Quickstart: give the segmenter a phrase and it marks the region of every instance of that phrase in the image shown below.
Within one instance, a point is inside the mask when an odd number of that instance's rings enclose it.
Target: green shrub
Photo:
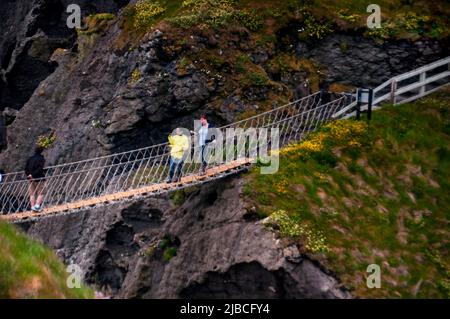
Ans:
[[[380,40],[385,40],[390,38],[394,36],[396,32],[395,26],[391,23],[382,22],[380,28],[371,28],[365,33],[368,37]]]
[[[135,71],[134,69],[129,80],[129,84],[133,85],[134,84],[138,82],[141,78],[141,72],[136,67]]]
[[[192,62],[189,58],[185,57],[181,58],[178,64],[179,67],[184,69],[188,67]]]
[[[159,245],[159,249],[164,251],[163,252],[163,259],[167,262],[169,262],[175,255],[176,257],[178,247],[180,243],[178,239],[169,235],[167,235],[160,241]]]
[[[450,157],[450,149],[444,146],[443,147],[439,147],[436,151],[436,153],[440,162],[444,162],[444,161],[449,159]]]
[[[235,0],[187,0],[182,2],[182,6],[186,11],[173,18],[168,20],[178,27],[189,28],[195,25],[202,24],[216,28],[221,28],[232,23],[238,23],[253,31],[259,30],[263,25],[263,18],[256,10],[250,9],[240,9],[236,7],[237,1]]]
[[[53,132],[48,135],[42,135],[38,137],[37,145],[45,149],[47,149],[51,148],[56,140],[57,137],[55,132]]]
[[[268,65],[271,71],[277,73],[286,73],[290,71],[292,71],[292,69],[288,60],[286,56],[281,54],[275,57],[270,61],[269,61]]]
[[[303,239],[305,242],[305,248],[312,253],[327,252],[329,251],[324,234],[322,232],[314,230],[312,227],[306,224],[302,224],[298,221],[290,216],[289,216],[287,212],[283,210],[279,210],[274,212],[269,216],[268,221],[269,224],[276,225],[279,229],[280,235],[294,239]]]
[[[446,298],[450,299],[450,279],[447,280],[443,279],[445,280],[440,280],[438,283],[438,287],[446,296]]]
[[[198,16],[194,14],[187,14],[183,15],[168,19],[172,24],[178,27],[184,28],[186,29],[198,24],[200,20]]]
[[[140,29],[144,29],[149,27],[156,17],[160,15],[166,11],[166,9],[159,1],[147,0],[140,0],[136,3],[135,7],[134,24],[135,28]]]
[[[230,0],[188,0],[182,2],[182,6],[188,10],[184,13],[168,20],[179,27],[188,28],[198,24],[205,24],[212,27],[223,27],[231,21],[235,12],[234,5],[236,1]]]
[[[175,255],[176,257],[177,252],[177,248],[175,247],[168,247],[164,252],[163,257],[166,262],[169,262]]]
[[[219,56],[211,55],[209,55],[207,61],[208,59],[209,64],[214,68],[217,69],[223,66],[225,63],[224,59]]]
[[[174,205],[176,206],[180,206],[181,205],[185,202],[186,198],[184,191],[184,190],[180,189],[182,190],[176,190],[170,193],[169,196],[169,197]]]
[[[155,252],[157,247],[156,243],[153,243],[149,245],[144,252],[143,255],[149,258],[153,256],[154,252]]]
[[[304,16],[304,26],[305,30],[303,31],[306,35],[307,38],[316,39],[321,39],[327,35],[328,34],[333,32],[333,28],[331,22],[327,20],[321,21],[317,20],[313,15],[305,11]]]
[[[254,86],[265,86],[269,83],[269,79],[266,74],[265,74],[261,72],[249,72],[245,77],[243,81],[243,85],[247,87]]]
[[[403,25],[406,30],[414,32],[420,35],[424,35],[428,22],[430,21],[430,17],[428,16],[424,16],[418,15],[414,13],[409,13],[404,17],[403,24]]]
[[[332,152],[328,150],[323,150],[325,151],[316,152],[311,154],[311,158],[318,162],[319,164],[333,168],[337,165],[338,159]]]
[[[360,15],[356,14],[351,14],[346,10],[340,10],[338,14],[339,18],[340,18],[345,21],[349,23],[355,23],[360,17]]]
[[[238,21],[248,29],[251,31],[257,31],[261,29],[263,27],[264,21],[262,16],[258,14],[256,10],[252,9],[253,10],[245,10],[239,11],[236,13],[236,17],[237,21]]]
[[[80,36],[89,36],[94,34],[98,34],[104,31],[107,27],[109,22],[115,19],[115,15],[110,13],[99,13],[97,14],[92,14],[87,17],[87,28],[85,29],[77,29],[77,34]]]
[[[309,134],[308,138],[299,143],[290,145],[281,151],[282,154],[291,154],[298,157],[303,160],[314,159],[320,164],[325,166],[334,167],[337,163],[338,159],[332,150],[337,147],[349,154],[352,158],[356,157],[363,148],[370,144],[371,138],[369,135],[369,128],[366,122],[349,119],[331,122],[325,125],[317,131]]]
[[[234,66],[236,71],[239,73],[243,73],[247,72],[247,64],[250,63],[250,59],[247,55],[243,54],[238,57]]]
[[[99,13],[97,14],[93,14],[89,16],[89,19],[94,23],[99,23],[105,21],[110,21],[115,19],[115,15],[111,13]]]
[[[185,0],[182,2],[182,6],[183,8],[190,7],[199,3],[200,2],[202,1],[200,0]]]

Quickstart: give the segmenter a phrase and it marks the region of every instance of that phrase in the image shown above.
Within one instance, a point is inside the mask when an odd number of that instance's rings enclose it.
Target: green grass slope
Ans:
[[[4,223],[0,223],[0,299],[15,298],[43,298],[47,299],[62,298],[76,299],[81,298],[94,298],[94,293],[90,289],[83,286],[80,288],[69,289],[67,285],[67,279],[70,274],[66,272],[66,267],[62,264],[51,250],[36,242],[27,238],[26,236],[15,229],[15,227]]]
[[[445,17],[450,10],[450,4],[446,1],[436,1],[432,2],[423,0],[414,1],[406,0],[381,0],[377,2],[381,10],[382,22],[382,28],[373,32],[368,32],[366,25],[368,16],[367,9],[369,2],[360,0],[310,0],[306,1],[290,0],[269,0],[265,1],[249,0],[139,0],[136,4],[127,6],[123,16],[125,24],[130,30],[139,31],[146,31],[151,27],[163,21],[184,29],[188,29],[195,26],[211,27],[217,29],[225,28],[231,25],[240,25],[246,27],[250,31],[264,35],[270,35],[279,28],[285,27],[293,20],[301,20],[305,22],[305,29],[301,37],[319,39],[326,34],[337,31],[356,30],[367,32],[367,36],[383,39],[392,38],[412,39],[420,37],[442,38],[448,36],[448,21]]]
[[[410,104],[398,106],[387,106],[375,113],[372,121],[341,120],[327,125],[299,144],[294,144],[281,152],[279,173],[272,175],[260,175],[257,168],[247,174],[244,195],[249,206],[263,218],[268,216],[267,225],[279,233],[285,244],[298,243],[302,252],[319,261],[336,274],[339,279],[359,297],[431,298],[450,298],[450,292],[450,127],[450,91],[446,89],[432,96]],[[374,263],[381,267],[381,289],[370,289],[366,287],[367,266]]]

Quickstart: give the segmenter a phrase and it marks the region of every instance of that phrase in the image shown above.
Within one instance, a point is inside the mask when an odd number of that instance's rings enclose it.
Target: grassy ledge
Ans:
[[[245,176],[244,198],[253,209],[278,233],[286,244],[297,243],[302,252],[311,256],[336,273],[345,286],[349,287],[357,297],[424,298],[450,298],[450,195],[450,90],[446,89],[417,102],[399,106],[387,106],[376,112],[371,122],[348,120],[336,121],[311,134],[306,140],[281,151],[279,172],[274,175],[260,175],[257,167]],[[366,285],[367,266],[373,262],[381,266],[382,289],[368,289]]]
[[[67,279],[70,274],[66,272],[66,268],[51,250],[36,242],[27,238],[25,235],[16,230],[14,226],[0,222],[0,299],[12,298],[29,299],[85,299],[94,297],[94,292],[90,289],[84,286],[78,289],[77,288],[71,289],[67,287]]]

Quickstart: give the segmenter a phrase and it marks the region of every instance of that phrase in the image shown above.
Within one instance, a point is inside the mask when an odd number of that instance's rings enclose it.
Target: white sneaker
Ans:
[[[36,205],[32,207],[32,211],[37,212],[41,211],[42,210],[42,206],[41,205],[37,205],[36,203]]]

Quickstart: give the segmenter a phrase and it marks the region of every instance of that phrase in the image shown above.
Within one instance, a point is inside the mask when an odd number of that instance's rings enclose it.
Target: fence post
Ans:
[[[361,89],[358,89],[357,92],[357,96],[356,113],[356,120],[360,121],[361,111],[361,96],[362,92]]]
[[[419,93],[420,97],[424,96],[426,91],[426,86],[425,82],[426,78],[426,71],[425,71],[420,74],[420,83],[423,85],[420,87],[420,91]]]
[[[392,104],[395,105],[396,103],[396,95],[395,95],[397,88],[397,82],[395,78],[392,80],[391,89],[391,99],[390,99]]]

